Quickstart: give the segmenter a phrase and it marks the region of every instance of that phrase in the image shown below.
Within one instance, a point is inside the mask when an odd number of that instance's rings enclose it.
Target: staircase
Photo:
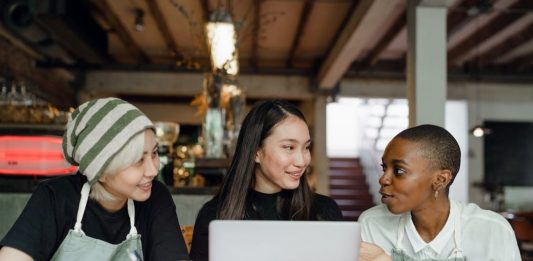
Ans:
[[[330,182],[329,186],[330,190],[330,197],[335,200],[341,209],[345,220],[356,221],[361,213],[365,210],[375,205],[372,200],[372,196],[369,192],[369,189],[359,158],[329,158],[330,166],[330,176],[329,174]]]

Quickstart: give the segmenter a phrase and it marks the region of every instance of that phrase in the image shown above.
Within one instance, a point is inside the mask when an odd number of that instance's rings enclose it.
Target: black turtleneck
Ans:
[[[211,221],[216,219],[216,215],[218,202],[218,198],[215,198],[204,204],[197,217],[195,224],[190,255],[193,260],[198,261],[208,261],[208,226]],[[276,206],[278,198],[282,192],[270,194],[261,193],[254,190],[250,190],[246,202],[246,220],[282,220]],[[321,218],[319,220],[340,221],[343,219],[341,210],[335,202],[330,198],[326,196],[318,194],[314,194],[313,207]]]
[[[248,195],[246,216],[245,219],[250,220],[280,220],[280,215],[278,214],[276,204],[277,204],[277,200],[281,192],[270,194],[261,193],[251,189]]]

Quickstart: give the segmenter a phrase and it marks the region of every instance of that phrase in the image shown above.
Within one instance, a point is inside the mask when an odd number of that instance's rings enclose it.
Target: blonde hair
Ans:
[[[127,168],[137,162],[141,159],[143,155],[144,145],[144,130],[131,138],[131,140],[116,154],[108,165],[102,173],[101,178],[107,175],[111,176]],[[112,201],[116,200],[114,196],[106,190],[99,180],[94,183],[91,189],[90,196],[93,199],[97,201]]]

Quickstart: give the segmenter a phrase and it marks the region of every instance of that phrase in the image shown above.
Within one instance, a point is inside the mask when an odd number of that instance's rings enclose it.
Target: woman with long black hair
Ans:
[[[206,203],[200,211],[196,220],[192,242],[191,257],[196,261],[208,260],[208,228],[209,222],[215,219],[250,220],[342,220],[342,214],[338,206],[331,198],[314,193],[309,186],[306,173],[311,159],[310,147],[311,141],[308,126],[302,113],[293,105],[284,101],[275,100],[263,102],[253,107],[244,120],[238,139],[235,153],[228,172],[218,192],[212,200]]]

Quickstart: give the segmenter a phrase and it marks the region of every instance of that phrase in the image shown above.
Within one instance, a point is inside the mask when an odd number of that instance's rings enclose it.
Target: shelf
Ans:
[[[0,123],[0,134],[3,135],[51,135],[62,136],[65,130],[65,125],[55,124],[30,124],[4,123]]]
[[[65,124],[40,124],[30,123],[26,124],[22,123],[3,123],[1,124],[0,125],[0,129],[25,129],[46,130],[55,130],[64,131],[65,127]]]

